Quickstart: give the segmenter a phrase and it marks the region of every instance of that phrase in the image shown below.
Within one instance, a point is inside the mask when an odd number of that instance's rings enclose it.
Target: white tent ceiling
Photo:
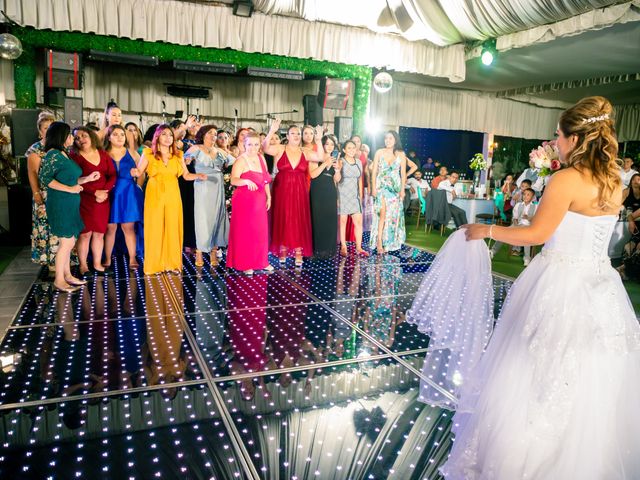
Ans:
[[[410,73],[394,73],[396,80],[428,85],[499,93],[503,97],[527,101],[541,105],[562,107],[585,96],[597,94],[608,96],[615,104],[640,104],[640,0],[338,0],[253,0],[256,10],[268,14],[291,16],[308,20],[362,27],[378,32],[402,35],[409,40],[444,45],[466,43],[468,49],[487,38],[497,38],[500,51],[497,62],[488,69],[479,61],[479,49],[467,55],[465,81],[456,83],[446,78]],[[230,5],[234,0],[222,0]]]
[[[292,16],[311,21],[319,21],[367,28],[378,33],[397,33],[410,40],[426,40],[437,45],[448,45],[470,40],[483,40],[517,32],[541,25],[552,23],[594,10],[616,4],[626,3],[630,0],[511,0],[507,1],[485,0],[277,0],[253,0],[254,8],[262,13]],[[221,0],[229,5],[234,0]]]
[[[512,97],[530,96],[532,101],[539,99],[563,103],[576,101],[584,96],[596,94],[607,96],[615,104],[640,104],[640,21],[616,25],[602,30],[586,32],[580,35],[562,38],[500,53],[492,67],[483,66],[478,57],[467,60],[465,82],[452,83],[442,79],[418,75],[395,73],[394,78],[398,80],[437,86],[496,92]]]

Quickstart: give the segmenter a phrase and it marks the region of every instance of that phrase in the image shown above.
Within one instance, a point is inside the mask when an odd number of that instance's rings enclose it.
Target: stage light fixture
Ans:
[[[247,75],[260,77],[271,78],[285,79],[290,80],[305,80],[304,72],[300,71],[296,71],[272,68],[268,68],[254,67],[251,66],[247,68]]]
[[[379,131],[381,127],[381,123],[378,119],[374,118],[367,118],[366,123],[366,130],[371,134],[375,134]]]
[[[252,0],[234,0],[233,5],[233,14],[237,16],[249,18],[252,14],[253,10],[253,4]]]
[[[484,65],[488,66],[492,65],[495,60],[497,56],[496,43],[496,39],[489,39],[482,44],[481,60]]]

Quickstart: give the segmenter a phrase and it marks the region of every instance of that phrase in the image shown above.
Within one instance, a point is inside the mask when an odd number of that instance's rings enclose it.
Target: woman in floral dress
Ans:
[[[395,131],[389,131],[384,136],[385,147],[376,152],[373,163],[371,182],[372,186],[371,195],[374,199],[374,209],[372,221],[370,242],[371,248],[376,248],[378,254],[400,249],[406,238],[403,210],[403,201],[405,193],[407,159],[402,149],[398,135]]]
[[[55,121],[54,114],[44,111],[38,115],[37,126],[40,139],[28,148],[25,154],[27,158],[28,177],[33,196],[32,211],[31,256],[33,262],[48,267],[50,271],[55,271],[55,258],[59,242],[58,237],[51,233],[46,210],[47,188],[40,183],[38,176],[45,153],[43,143],[46,132],[51,123]],[[77,263],[77,256],[72,251],[71,264]]]

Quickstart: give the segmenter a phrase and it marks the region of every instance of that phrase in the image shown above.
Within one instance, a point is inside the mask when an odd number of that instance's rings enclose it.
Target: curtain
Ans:
[[[616,114],[616,128],[618,136],[618,140],[621,142],[632,141],[640,141],[640,104],[633,104],[631,105],[626,105],[614,106]]]
[[[539,107],[529,104],[501,98],[497,98],[495,94],[463,90],[433,88],[422,85],[395,81],[393,88],[386,95],[372,91],[370,107],[370,116],[378,119],[386,125],[394,127],[403,126],[484,132],[522,138],[551,138],[554,134],[561,109]]]
[[[15,101],[14,86],[13,66],[13,62],[9,60],[4,59],[0,59],[0,99],[4,98],[5,101]],[[0,106],[2,103],[0,101]]]
[[[527,29],[503,35],[497,39],[497,49],[503,51],[513,48],[519,48],[538,43],[548,42],[555,39],[579,34],[589,30],[599,30],[620,23],[624,23],[632,21],[640,21],[640,0],[634,0],[617,5],[592,10],[554,23],[549,23],[563,17],[548,18],[548,21],[533,25],[529,24]],[[592,4],[595,8],[599,4],[603,6],[608,3],[614,3],[609,1],[584,2]],[[566,7],[564,4],[569,2],[564,1],[557,4]]]
[[[241,51],[263,53],[390,69],[448,78],[452,81],[463,81],[465,76],[464,49],[463,44],[441,47],[422,42],[411,42],[398,36],[375,33],[367,30],[320,22],[313,22],[282,16],[273,16],[255,13],[250,19],[234,16],[230,7],[168,0],[120,0],[116,2],[107,0],[0,0],[0,4],[9,17],[21,24],[39,29],[50,29],[60,31],[75,31],[180,44],[217,48],[230,48]]]

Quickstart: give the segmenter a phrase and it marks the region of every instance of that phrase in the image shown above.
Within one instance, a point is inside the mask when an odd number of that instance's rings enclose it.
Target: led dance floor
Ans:
[[[143,276],[142,271],[130,272],[122,258],[116,259],[113,277],[93,277],[86,287],[72,294],[56,292],[46,277],[34,283],[0,346],[0,356],[11,361],[0,373],[0,478],[13,479],[149,479],[153,478],[208,479],[256,478],[269,479],[433,479],[450,450],[450,411],[418,401],[423,362],[429,339],[405,321],[405,314],[434,255],[406,246],[400,252],[363,259],[351,257],[305,261],[303,269],[295,269],[291,258],[283,269],[272,259],[276,272],[249,277],[226,272],[222,265],[213,269],[207,264],[198,270],[187,256],[183,275]],[[496,311],[500,308],[511,282],[495,277]],[[446,396],[446,379],[423,378]]]

